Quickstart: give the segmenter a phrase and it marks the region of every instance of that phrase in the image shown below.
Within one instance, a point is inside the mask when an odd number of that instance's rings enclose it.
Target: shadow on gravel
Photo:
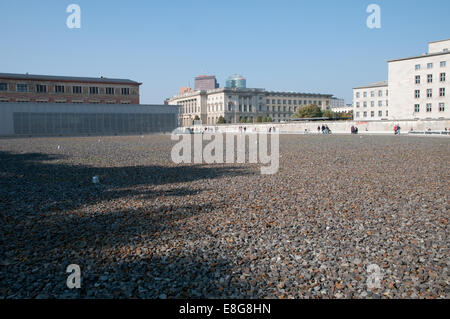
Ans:
[[[68,165],[57,161],[65,160],[63,156],[36,153],[24,154],[13,154],[6,152],[0,152],[0,199],[1,197],[0,209],[20,209],[20,205],[30,212],[54,211],[75,209],[80,206],[94,203],[104,200],[120,198],[124,196],[136,196],[140,198],[151,199],[163,196],[178,196],[195,195],[200,191],[182,187],[172,189],[171,184],[191,182],[197,180],[218,178],[225,175],[234,176],[248,174],[242,167],[177,166],[160,166],[102,167],[97,168],[79,165]],[[148,186],[167,186],[167,189],[149,190]],[[101,184],[92,184],[92,176],[98,176]]]
[[[164,294],[170,298],[182,298],[219,297],[224,296],[220,289],[230,285],[229,260],[222,260],[212,256],[213,261],[204,259],[201,252],[190,251],[171,256],[173,249],[168,249],[168,257],[155,254],[148,248],[157,237],[158,242],[169,243],[175,239],[180,228],[186,229],[185,219],[217,209],[218,203],[202,203],[198,205],[166,204],[135,208],[127,207],[118,211],[109,211],[107,206],[102,212],[72,213],[73,209],[107,200],[135,197],[139,199],[156,199],[161,196],[176,197],[196,194],[203,191],[170,184],[223,177],[251,174],[242,168],[230,167],[182,166],[171,167],[157,166],[117,167],[101,168],[63,164],[64,157],[37,153],[29,154],[13,154],[0,151],[0,245],[0,297],[19,298],[69,298],[74,297],[91,298],[95,297],[118,298],[130,297],[157,298]],[[84,275],[84,289],[75,293],[67,290],[65,267],[73,262],[81,265]],[[91,184],[94,175],[100,177],[101,185]],[[182,240],[190,240],[187,235]]]

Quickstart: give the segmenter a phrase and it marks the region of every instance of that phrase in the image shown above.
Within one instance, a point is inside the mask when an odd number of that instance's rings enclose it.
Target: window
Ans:
[[[360,92],[357,92],[356,94],[356,98],[360,98]]]
[[[387,99],[386,102],[386,106],[389,106],[389,103]]]
[[[378,92],[378,96],[381,97],[382,97],[383,93],[382,90],[379,90]]]
[[[415,90],[415,98],[420,98],[420,90]]]
[[[415,70],[420,70],[421,69],[421,65],[419,64],[417,65],[415,65]]]
[[[360,102],[356,102],[356,107],[359,108],[360,106]]]
[[[432,89],[427,89],[427,96],[428,98],[432,98]]]
[[[381,107],[382,105],[382,101],[378,101],[378,106]]]
[[[414,111],[415,113],[419,113],[420,111],[420,105],[419,104],[415,104],[414,107]]]
[[[378,113],[378,117],[382,117],[382,111],[379,111]]]
[[[373,101],[371,101],[371,107],[374,107],[375,106],[375,102]]]
[[[440,88],[440,97],[445,97],[445,88]]]
[[[114,88],[108,87],[106,89],[106,94],[109,95],[114,95]]]
[[[386,96],[388,96],[389,91],[387,89],[386,92]]]
[[[432,112],[432,104],[431,103],[427,103],[426,106],[426,111],[428,112]]]
[[[418,76],[415,77],[415,82],[416,84],[420,84],[421,83],[421,79],[419,74]]]
[[[367,96],[367,92],[364,92],[363,95],[364,98],[368,97]]]
[[[434,75],[431,74],[427,75],[427,81],[428,83],[432,83],[433,81],[433,76]]]
[[[364,107],[367,107],[367,102],[364,102],[363,106],[364,104]]]
[[[0,83],[0,91],[7,91],[7,86],[8,88],[7,84],[8,83]]]
[[[64,86],[60,85],[55,85],[55,93],[64,93],[65,89]]]
[[[286,103],[286,100],[283,100],[283,105],[287,104]]]
[[[294,100],[293,103],[295,105],[297,105],[297,100]]]
[[[367,112],[364,112],[363,115],[363,117],[367,117]]]
[[[440,66],[442,67],[446,67],[446,61],[442,61],[441,63],[440,61]]]
[[[360,112],[356,112],[356,117],[359,118],[360,116]]]
[[[80,86],[73,86],[72,89],[72,93],[75,94],[81,94],[82,92],[82,87]]]
[[[446,80],[446,73],[441,73],[440,76],[440,80],[441,82],[445,82]]]
[[[279,98],[277,101],[277,104],[281,104],[281,100]]]
[[[375,96],[375,92],[373,91],[371,91],[371,97],[374,97]]]
[[[375,112],[373,111],[371,111],[371,117],[373,118],[375,116]]]
[[[16,87],[16,91],[19,92],[28,92],[28,85],[26,84],[17,84]]]
[[[386,111],[386,117],[390,116],[389,115],[389,111],[387,109]]]
[[[272,104],[275,104],[276,103],[275,99],[272,99]]]
[[[433,63],[428,63],[427,65],[427,69],[432,69],[433,67]]]
[[[92,94],[98,94],[99,92],[99,88],[97,87],[90,87],[89,89],[89,93]]]
[[[36,87],[36,92],[39,93],[47,93],[47,85],[43,85],[37,84]]]
[[[443,103],[439,103],[439,112],[444,112],[445,110],[445,104]]]

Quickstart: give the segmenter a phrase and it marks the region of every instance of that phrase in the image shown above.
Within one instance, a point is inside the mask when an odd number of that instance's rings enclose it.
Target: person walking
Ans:
[[[400,135],[401,131],[401,128],[399,124],[397,124],[397,135]]]
[[[396,136],[397,134],[397,125],[394,126],[394,132]]]
[[[355,134],[355,127],[353,126],[351,126],[351,134]]]
[[[318,133],[319,135],[321,130],[320,124],[317,129]]]

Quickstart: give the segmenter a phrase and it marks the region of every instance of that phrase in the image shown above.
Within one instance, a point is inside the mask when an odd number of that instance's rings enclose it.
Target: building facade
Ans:
[[[45,103],[107,104],[140,104],[140,99],[139,90],[141,83],[126,79],[94,78],[74,77],[39,75],[0,73],[0,102],[17,102],[24,103],[28,102]]]
[[[357,87],[353,89],[354,98],[353,109],[353,116],[355,120],[361,120],[365,121],[374,120],[385,120],[389,118],[389,90],[387,81],[383,81],[364,86]]]
[[[131,105],[117,104],[113,105],[99,104],[76,104],[66,103],[62,104],[29,102],[27,103],[13,102],[0,103],[0,136],[67,136],[90,135],[138,135],[173,131],[178,125],[178,108],[162,105]]]
[[[195,79],[195,83],[194,90],[198,91],[205,90],[213,90],[217,88],[219,88],[219,84],[217,81],[215,76],[199,75],[201,76],[196,77]]]
[[[354,120],[411,120],[450,119],[449,79],[450,45],[450,39],[441,41],[429,42],[428,53],[422,55],[388,61],[388,81],[380,82],[365,86],[353,88],[353,98]]]
[[[323,109],[331,109],[331,103],[332,95],[285,92],[268,92],[263,89],[222,88],[218,89],[205,91],[197,91],[182,95],[175,96],[169,99],[169,105],[179,105],[180,125],[185,126],[193,125],[194,120],[200,119],[203,124],[212,125],[216,124],[220,117],[223,117],[227,123],[253,123],[257,122],[258,118],[270,117],[275,122],[281,122],[289,120],[299,107],[314,104],[319,106]]]
[[[419,56],[388,61],[389,71],[389,80],[390,102],[392,106],[391,119],[395,120],[410,119],[450,119],[450,87],[449,82],[450,44],[450,40],[433,42],[429,43],[429,53]]]

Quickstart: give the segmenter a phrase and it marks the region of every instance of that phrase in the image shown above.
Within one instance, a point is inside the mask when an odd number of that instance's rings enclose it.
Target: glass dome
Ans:
[[[237,74],[233,74],[227,79],[226,84],[226,88],[246,88],[246,79],[241,75]]]

